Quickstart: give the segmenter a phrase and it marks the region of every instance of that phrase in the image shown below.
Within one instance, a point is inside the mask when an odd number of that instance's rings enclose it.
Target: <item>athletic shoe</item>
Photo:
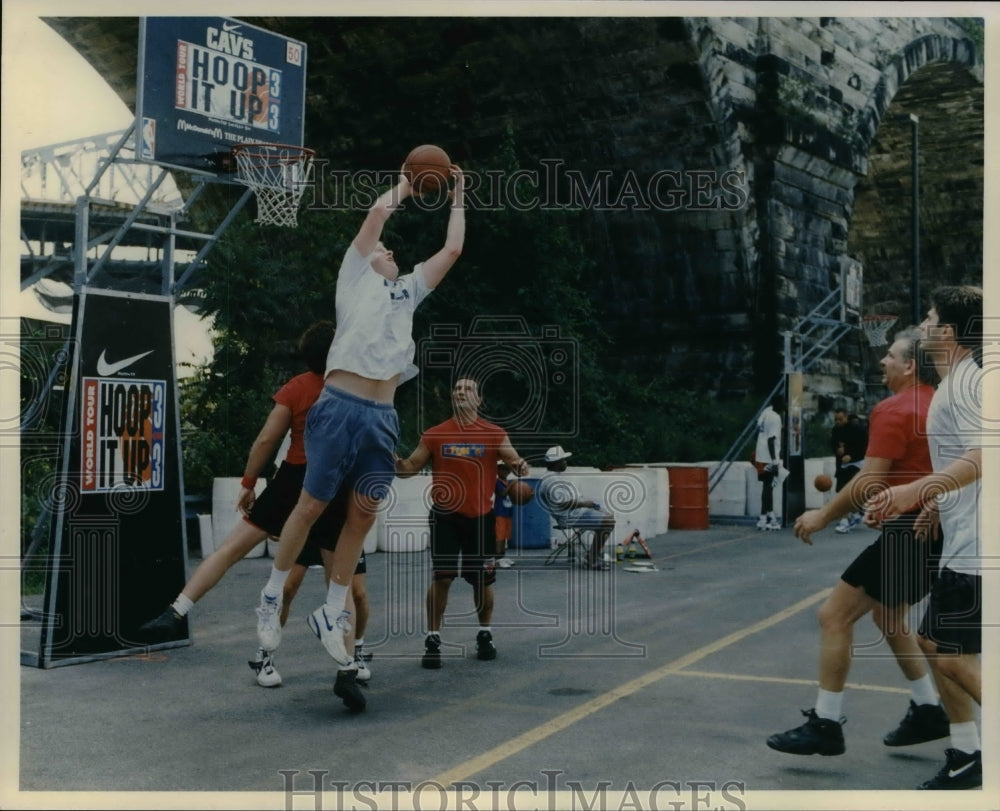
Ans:
[[[442,664],[440,649],[441,640],[438,634],[431,634],[426,637],[425,642],[425,651],[421,663],[422,667],[429,669],[437,669],[441,668]]]
[[[160,615],[140,626],[139,631],[148,642],[158,642],[167,641],[181,637],[186,636],[186,618],[176,613],[172,606],[168,606]]]
[[[492,635],[490,631],[483,630],[478,632],[476,639],[477,658],[481,660],[492,660],[496,658],[497,652],[492,640]]]
[[[357,681],[365,684],[371,677],[371,672],[368,666],[368,662],[371,658],[371,654],[364,654],[363,645],[355,644],[354,661],[358,668]]]
[[[610,564],[602,560],[593,561],[585,559],[582,566],[586,569],[600,571],[606,571],[610,570]]]
[[[910,699],[908,711],[897,727],[882,738],[885,745],[894,747],[911,745],[944,738],[950,736],[949,719],[941,704],[927,705],[918,705]]]
[[[835,531],[840,534],[844,534],[849,533],[853,529],[853,525],[847,517],[842,518],[835,528]]]
[[[350,633],[350,611],[344,610],[331,622],[332,611],[328,612],[325,603],[309,615],[307,623],[312,631],[322,642],[330,656],[340,665],[346,666],[351,663],[352,657],[347,651],[344,642],[345,636]]]
[[[262,649],[258,649],[255,659],[248,661],[248,665],[255,672],[258,685],[269,688],[279,686],[283,683],[281,677],[274,667],[270,652],[266,651]]]
[[[838,755],[844,753],[845,749],[842,726],[846,718],[839,721],[819,718],[813,709],[801,711],[808,718],[807,722],[799,727],[769,737],[766,742],[770,748],[786,753],[804,755],[816,754],[827,755]]]
[[[344,705],[353,713],[359,713],[365,710],[366,700],[364,695],[356,683],[357,671],[354,667],[344,670],[338,670],[333,689],[334,694],[343,700]]]
[[[282,605],[282,596],[278,594],[277,598],[268,598],[262,590],[260,598],[260,603],[256,611],[258,618],[258,624],[257,628],[259,648],[272,652],[279,647],[281,640],[281,631],[280,616]]]
[[[934,777],[917,787],[921,790],[939,790],[970,789],[982,787],[982,773],[981,750],[970,754],[949,747],[946,751],[946,763]]]
[[[760,531],[767,529],[768,521],[767,517],[762,515],[759,519],[756,525],[757,530]]]
[[[783,529],[782,524],[780,519],[775,518],[769,520],[766,526],[766,530],[771,531],[777,531]]]
[[[514,566],[514,561],[507,557],[501,557],[497,562],[497,567],[506,569]]]

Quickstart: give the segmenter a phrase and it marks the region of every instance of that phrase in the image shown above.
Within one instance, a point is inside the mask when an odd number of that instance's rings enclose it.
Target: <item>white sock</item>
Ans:
[[[349,586],[342,586],[337,584],[331,580],[329,584],[326,600],[326,604],[339,612],[345,609],[347,597],[349,592]]]
[[[953,748],[966,753],[972,753],[981,749],[980,737],[974,721],[955,724],[950,724],[950,739]]]
[[[843,697],[843,692],[832,692],[819,688],[815,708],[817,717],[840,722]]]
[[[363,647],[364,643],[364,639],[365,638],[361,637],[355,639],[355,649]]]
[[[926,673],[923,677],[909,682],[911,696],[915,704],[920,705],[937,705],[940,701],[932,677]]]
[[[176,614],[182,617],[186,616],[193,607],[195,603],[182,593],[176,599],[171,606]]]
[[[491,634],[491,626],[480,626],[479,631],[481,632],[485,631],[486,632],[490,632]]]
[[[436,630],[431,630],[427,632],[427,637],[436,637],[440,640],[440,632]]]
[[[276,599],[282,595],[285,583],[291,570],[283,571],[278,570],[272,566],[269,579],[263,590],[265,597],[272,599]]]

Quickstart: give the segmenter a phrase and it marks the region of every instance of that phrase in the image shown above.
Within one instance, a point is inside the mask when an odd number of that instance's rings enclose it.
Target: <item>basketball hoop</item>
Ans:
[[[888,344],[887,336],[889,331],[898,320],[898,316],[892,315],[868,315],[861,318],[861,326],[868,340],[869,346],[874,347],[884,346]]]
[[[303,192],[312,179],[312,162],[315,153],[312,149],[284,144],[262,143],[244,143],[233,147],[232,152],[236,163],[238,180],[253,190],[257,200],[258,214],[255,222],[262,225],[297,226],[297,212]]]

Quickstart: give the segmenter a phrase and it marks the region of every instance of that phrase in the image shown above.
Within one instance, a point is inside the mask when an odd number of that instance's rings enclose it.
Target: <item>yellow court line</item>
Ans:
[[[577,722],[663,678],[699,661],[745,638],[775,625],[826,598],[833,589],[826,588],[744,629],[732,633],[714,642],[693,651],[648,673],[624,683],[498,746],[464,762],[432,779],[433,784],[445,786],[465,779],[571,726]]]
[[[673,672],[672,676],[690,676],[703,678],[785,684],[809,686],[818,687],[817,680],[761,676],[690,670]],[[864,691],[894,693],[901,694],[910,694],[909,688],[854,683],[848,682],[844,685],[846,689]]]

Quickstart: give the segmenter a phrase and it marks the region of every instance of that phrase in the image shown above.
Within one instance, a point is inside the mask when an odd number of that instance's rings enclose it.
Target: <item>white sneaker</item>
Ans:
[[[497,562],[497,566],[505,569],[510,568],[514,566],[514,561],[507,557],[502,557]]]
[[[267,598],[262,590],[260,600],[260,604],[256,610],[258,621],[257,631],[259,647],[264,650],[272,652],[279,647],[281,640],[281,630],[280,617],[282,605],[282,596],[278,594],[277,598]]]
[[[775,518],[768,521],[765,528],[769,531],[777,531],[782,529],[782,524],[780,519]]]
[[[263,649],[258,649],[255,659],[248,662],[248,664],[255,673],[257,684],[263,687],[268,688],[280,686],[283,683],[281,677],[274,667],[270,652]]]
[[[835,531],[840,534],[845,534],[849,532],[853,529],[853,525],[847,517],[842,518],[835,528]]]
[[[347,651],[344,642],[344,638],[350,631],[350,611],[344,610],[331,622],[331,613],[327,611],[325,603],[309,615],[307,623],[312,631],[322,642],[327,651],[338,664],[345,666],[350,664],[352,657]]]
[[[358,672],[356,679],[359,682],[367,682],[371,677],[371,672],[368,666],[368,661],[370,654],[365,654],[362,645],[355,644],[354,659],[357,666]]]
[[[768,520],[765,516],[761,516],[758,521],[756,525],[757,530],[762,531],[768,528]]]

